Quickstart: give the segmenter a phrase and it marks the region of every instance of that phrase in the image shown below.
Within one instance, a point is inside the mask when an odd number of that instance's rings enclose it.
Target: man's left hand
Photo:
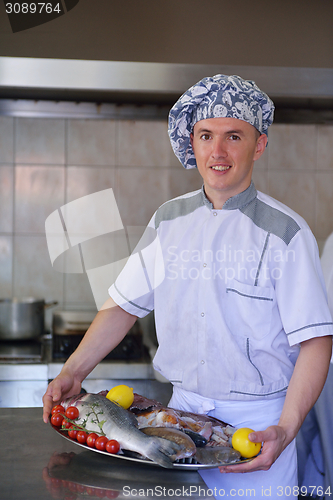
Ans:
[[[223,466],[219,467],[221,473],[242,473],[263,470],[268,470],[276,460],[285,448],[287,444],[287,438],[285,430],[280,426],[276,425],[268,427],[265,431],[257,431],[249,434],[249,439],[254,442],[263,442],[260,454],[249,462],[246,462],[242,464]]]

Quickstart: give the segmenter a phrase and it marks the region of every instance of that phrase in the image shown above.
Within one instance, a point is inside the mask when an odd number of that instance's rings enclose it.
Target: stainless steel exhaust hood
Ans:
[[[0,57],[0,92],[20,90],[24,92],[33,91],[45,91],[78,93],[82,92],[107,93],[114,94],[119,92],[139,95],[141,94],[178,95],[182,93],[193,84],[205,76],[221,73],[228,74],[240,74],[243,78],[255,80],[260,87],[273,97],[317,99],[333,97],[333,69],[327,68],[299,68],[277,67],[245,66],[204,65],[102,61],[46,59],[11,57]]]
[[[333,103],[333,68],[307,68],[243,66],[205,65],[106,61],[86,60],[46,59],[11,57],[0,57],[0,99],[31,99],[77,101],[106,103],[170,105],[191,85],[205,76],[219,73],[240,75],[244,78],[253,80],[272,97],[278,107],[317,109],[332,113]]]

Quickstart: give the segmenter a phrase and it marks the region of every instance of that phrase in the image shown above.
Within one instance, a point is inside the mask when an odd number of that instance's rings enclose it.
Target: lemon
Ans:
[[[126,385],[119,385],[114,387],[107,393],[106,397],[110,400],[117,403],[125,409],[128,409],[132,404],[134,400],[133,388],[131,388]]]
[[[255,443],[249,440],[248,436],[253,430],[249,428],[238,428],[234,433],[232,437],[232,447],[236,450],[240,452],[242,457],[247,458],[251,458],[257,455],[261,448],[261,443]]]

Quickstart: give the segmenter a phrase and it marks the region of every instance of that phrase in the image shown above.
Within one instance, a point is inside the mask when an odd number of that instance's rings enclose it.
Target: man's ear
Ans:
[[[191,131],[190,136],[190,142],[193,150],[193,134]]]
[[[268,140],[267,135],[265,134],[261,134],[258,139],[257,142],[256,149],[254,157],[254,160],[258,160],[261,156],[265,150]]]

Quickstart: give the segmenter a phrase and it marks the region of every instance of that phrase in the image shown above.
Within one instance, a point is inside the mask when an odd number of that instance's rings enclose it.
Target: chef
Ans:
[[[155,369],[172,382],[174,389],[169,406],[215,416],[235,426],[252,428],[251,441],[263,443],[261,454],[250,462],[208,471],[202,474],[209,488],[219,486],[220,496],[232,496],[234,491],[246,492],[250,487],[255,497],[287,498],[297,485],[295,437],[306,415],[319,396],[326,379],[331,353],[333,326],[327,303],[316,242],[306,222],[289,208],[257,190],[251,180],[254,163],[264,153],[268,140],[268,128],[273,120],[274,105],[268,96],[253,83],[236,76],[217,75],[202,80],[189,89],[171,109],[169,117],[169,135],[174,152],[185,168],[197,168],[203,179],[202,189],[179,197],[162,205],[151,219],[141,246],[135,251],[109,291],[110,297],[99,312],[79,347],[65,364],[59,376],[51,382],[44,397],[44,420],[47,421],[52,405],[64,397],[79,392],[83,380],[103,357],[119,343],[136,320],[154,310],[159,348],[153,361]]]

